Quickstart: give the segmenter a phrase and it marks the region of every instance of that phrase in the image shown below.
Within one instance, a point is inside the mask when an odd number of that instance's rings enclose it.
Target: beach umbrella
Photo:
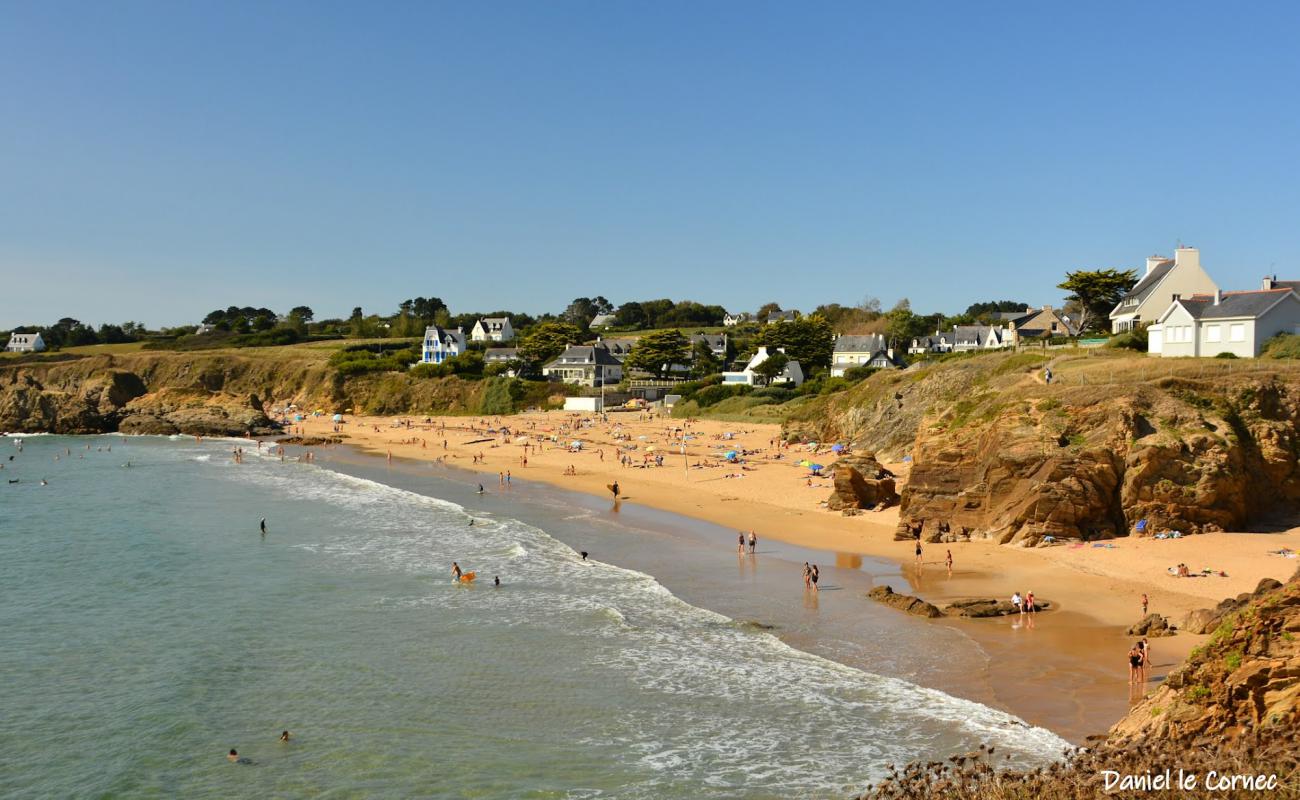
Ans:
[[[805,459],[798,462],[800,466],[808,467],[811,466],[811,462],[809,460]]]
[[[644,435],[639,435],[637,438],[640,440],[646,440],[648,436]]]
[[[808,464],[808,469],[813,472],[817,472],[824,468],[822,464]]]
[[[524,444],[528,442],[528,437],[524,436],[518,436],[514,441],[515,444]]]
[[[844,445],[837,443],[831,447],[833,452],[838,454],[844,450]]]

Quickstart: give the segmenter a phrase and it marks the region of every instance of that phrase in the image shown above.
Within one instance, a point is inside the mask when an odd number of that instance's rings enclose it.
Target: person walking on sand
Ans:
[[[609,487],[615,499],[618,499],[620,495],[620,487],[617,481],[616,481]]]
[[[746,541],[744,532],[738,532],[738,554],[744,554]]]
[[[946,562],[945,560],[948,576],[950,577],[952,576],[953,566],[953,557],[951,551],[951,549],[947,549],[946,552]]]
[[[811,588],[811,581],[812,569],[809,563],[805,562],[803,566],[803,579],[805,584],[805,588]]]
[[[1147,594],[1143,593],[1141,597],[1142,616],[1145,618],[1148,613],[1148,607],[1149,603]]]
[[[820,572],[818,565],[812,565],[810,573],[811,587],[814,591],[818,591],[818,584]]]
[[[1136,642],[1128,653],[1129,667],[1129,681],[1130,685],[1139,683],[1141,675],[1141,668],[1143,661],[1143,656],[1139,646]]]
[[[751,529],[748,540],[749,552],[752,555],[756,553],[756,544],[757,540],[755,532]]]
[[[915,562],[919,567],[923,562],[922,558],[923,554],[921,540],[917,537],[915,544]]]

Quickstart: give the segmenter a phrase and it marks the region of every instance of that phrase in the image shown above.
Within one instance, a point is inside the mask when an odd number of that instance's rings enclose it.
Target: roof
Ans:
[[[509,361],[517,358],[517,348],[511,347],[502,347],[500,348],[488,348],[484,353],[484,361]]]
[[[1058,321],[1064,325],[1063,333],[1074,336],[1077,332],[1077,326],[1070,320],[1054,310],[1050,311],[1041,309],[1025,315],[1014,323],[1017,330],[1024,335],[1035,335],[1033,331],[1051,332],[1051,325],[1052,321]]]
[[[1277,288],[1269,290],[1225,292],[1221,293],[1219,305],[1214,304],[1214,295],[1197,295],[1177,300],[1194,319],[1214,319],[1252,317],[1259,317],[1287,295],[1293,293],[1291,288]]]
[[[443,343],[452,342],[458,343],[462,341],[463,332],[444,329],[437,325],[433,325],[426,328],[424,339],[434,339]]]
[[[716,334],[698,333],[691,336],[689,341],[693,344],[700,341],[706,342],[711,349],[721,349],[725,347],[726,343],[726,334]]]
[[[842,335],[835,340],[833,352],[869,352],[873,353],[878,350],[882,350],[888,348],[883,334],[871,334],[867,335]]]
[[[792,321],[796,319],[797,311],[793,310],[788,310],[784,311],[776,311],[770,312],[765,318],[766,322],[781,321]]]
[[[23,333],[13,332],[9,341],[25,343],[32,341],[36,338],[40,338],[40,332],[30,333]]]
[[[570,346],[552,361],[545,365],[546,368],[557,366],[579,366],[588,365],[621,366],[621,362],[612,355],[607,347],[600,345],[578,345]]]
[[[981,345],[987,338],[990,331],[995,329],[991,326],[973,325],[959,325],[953,327],[953,339],[955,344],[974,342]]]
[[[604,346],[613,354],[617,356],[624,356],[630,352],[637,342],[637,338],[603,338],[598,341]]]
[[[1174,267],[1176,263],[1174,260],[1167,260],[1156,266],[1126,293],[1122,296],[1121,300],[1144,296],[1156,287]]]
[[[509,321],[508,317],[486,318],[481,318],[481,322],[487,325],[493,325],[502,326],[508,323]]]
[[[596,314],[589,325],[592,326],[603,326],[612,325],[617,322],[617,315],[613,313]]]

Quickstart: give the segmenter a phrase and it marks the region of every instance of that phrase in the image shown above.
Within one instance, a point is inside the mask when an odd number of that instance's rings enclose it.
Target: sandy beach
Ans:
[[[1300,528],[1271,533],[1213,533],[1168,540],[1121,538],[1102,546],[1069,544],[1031,549],[978,542],[926,546],[921,566],[915,564],[911,542],[894,541],[897,508],[849,517],[824,509],[832,485],[798,464],[806,458],[829,467],[836,458],[828,447],[780,446],[779,426],[658,418],[637,412],[610,413],[607,424],[592,416],[550,411],[499,418],[408,418],[348,417],[337,435],[329,416],[311,417],[294,427],[307,437],[340,437],[348,444],[391,458],[434,460],[479,473],[488,488],[509,478],[542,482],[598,496],[612,497],[608,485],[618,482],[623,502],[661,509],[808,548],[833,552],[838,563],[862,556],[894,560],[913,592],[936,604],[969,597],[1004,597],[1029,591],[1056,604],[1053,625],[1038,624],[1032,640],[1010,638],[1008,620],[941,620],[980,641],[995,660],[1005,659],[1017,665],[1006,676],[991,676],[998,699],[1034,723],[1049,725],[1063,714],[1080,715],[1084,726],[1105,727],[1124,711],[1101,697],[1124,683],[1123,656],[1128,646],[1122,630],[1141,618],[1140,595],[1148,594],[1151,608],[1177,624],[1186,612],[1253,589],[1262,577],[1284,580],[1295,571],[1298,561],[1269,553],[1283,548],[1300,549]],[[1154,679],[1159,679],[1204,637],[1183,635],[1153,640]],[[1044,701],[1043,685],[1060,683],[1062,671],[1078,668],[1106,685],[1080,686],[1067,707]],[[1183,561],[1196,573],[1205,567],[1227,575],[1176,579],[1165,570]],[[905,483],[907,464],[886,464]],[[950,547],[955,560],[951,576],[943,562]],[[731,450],[741,454],[732,464],[723,455]],[[734,548],[731,537],[717,546]],[[679,434],[688,436],[684,455]]]

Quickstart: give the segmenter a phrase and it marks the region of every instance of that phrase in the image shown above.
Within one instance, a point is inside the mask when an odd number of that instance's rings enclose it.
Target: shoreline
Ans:
[[[620,429],[638,460],[655,441],[666,441],[665,427],[684,424],[672,418],[638,419],[634,411],[610,414],[611,424],[570,431],[563,427],[585,416],[551,411],[500,418],[513,431],[505,440],[482,433],[484,426],[498,424],[481,418],[444,417],[397,428],[399,417],[354,417],[336,435],[328,418],[310,418],[299,425],[304,436],[341,436],[343,443],[374,456],[440,462],[480,476],[486,486],[505,474],[598,498],[610,498],[606,483],[617,479],[625,493],[624,501],[735,530],[756,530],[759,537],[833,555],[837,564],[867,557],[899,565],[897,576],[880,580],[938,605],[972,597],[1006,597],[1014,590],[1033,592],[1057,606],[1030,625],[1014,618],[915,620],[919,624],[954,628],[980,645],[991,663],[985,677],[994,704],[1079,743],[1088,734],[1104,733],[1142,694],[1127,698],[1123,657],[1131,641],[1123,630],[1140,619],[1139,595],[1148,592],[1152,610],[1178,624],[1188,610],[1216,605],[1223,598],[1252,590],[1260,577],[1284,579],[1295,569],[1293,560],[1260,555],[1268,549],[1300,546],[1298,530],[1272,534],[1205,534],[1169,541],[1129,538],[1113,540],[1113,548],[1069,546],[1029,549],[977,542],[927,546],[920,570],[912,561],[912,542],[892,540],[897,508],[847,518],[817,507],[831,486],[809,487],[793,462],[801,454],[772,450],[780,426],[698,421],[688,429],[696,438],[688,447],[689,469],[678,452],[663,451],[665,467],[619,467],[610,433]],[[1182,634],[1152,641],[1153,669],[1146,690],[1153,689],[1204,637]],[[748,461],[754,471],[737,472],[730,467],[695,467],[721,447],[758,450]],[[1229,578],[1174,579],[1164,574],[1164,565],[1179,562],[1228,570]],[[531,436],[525,468],[517,435]],[[942,562],[949,546],[956,562],[950,577]],[[563,442],[582,440],[585,449],[574,453]],[[536,449],[537,435],[557,438]],[[1070,698],[1062,698],[1061,683],[1071,686]],[[735,546],[729,533],[719,548]],[[817,459],[828,464],[834,457],[824,452]],[[887,465],[901,474],[907,465]],[[719,472],[745,478],[724,479]]]

